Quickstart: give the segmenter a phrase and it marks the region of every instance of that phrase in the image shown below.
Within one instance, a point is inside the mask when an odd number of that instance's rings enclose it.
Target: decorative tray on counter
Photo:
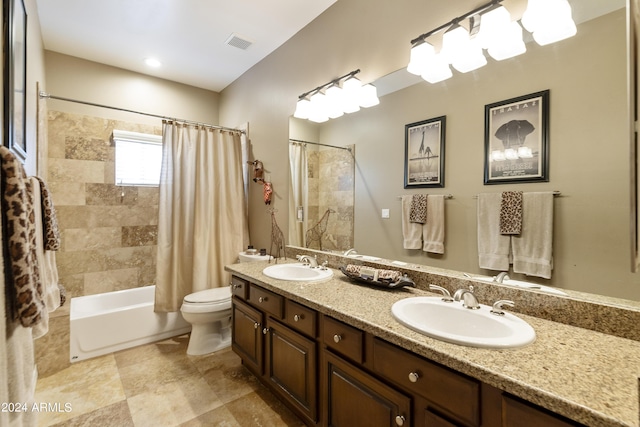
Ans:
[[[406,286],[411,287],[416,287],[415,283],[405,275],[397,271],[376,269],[364,266],[350,265],[339,267],[341,272],[351,280],[358,283],[389,289],[394,289],[401,288]],[[378,278],[374,279],[375,275],[371,274],[376,270]]]

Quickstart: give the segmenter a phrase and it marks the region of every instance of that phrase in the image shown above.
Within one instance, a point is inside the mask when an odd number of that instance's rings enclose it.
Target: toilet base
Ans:
[[[203,355],[224,349],[231,345],[231,331],[229,322],[219,322],[199,324],[193,324],[188,346],[187,351],[187,355]],[[222,323],[227,323],[223,327]]]

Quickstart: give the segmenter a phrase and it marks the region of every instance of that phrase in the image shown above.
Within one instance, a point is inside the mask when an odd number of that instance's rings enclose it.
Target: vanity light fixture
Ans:
[[[376,87],[370,84],[363,84],[355,75],[361,71],[358,69],[313,89],[300,95],[296,107],[294,117],[313,121],[319,123],[324,122],[332,118],[337,118],[347,113],[357,112],[361,108],[367,108],[379,104]]]
[[[526,47],[523,38],[523,30],[518,20],[500,3],[504,0],[493,0],[488,3],[462,15],[418,37],[411,41],[411,53],[407,71],[416,75],[431,83],[436,83],[452,77],[451,66],[460,72],[465,73],[484,66],[487,62],[483,49],[495,60],[499,61],[525,53]],[[571,7],[567,0],[528,0],[526,10],[519,21],[532,34],[535,41],[541,45],[552,43],[575,35],[577,30],[571,15]],[[441,40],[426,40],[442,32]]]

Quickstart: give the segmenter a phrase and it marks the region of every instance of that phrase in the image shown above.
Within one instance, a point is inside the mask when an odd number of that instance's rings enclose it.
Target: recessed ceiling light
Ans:
[[[161,66],[162,65],[160,61],[154,58],[146,58],[145,60],[145,64],[148,66],[156,68]]]

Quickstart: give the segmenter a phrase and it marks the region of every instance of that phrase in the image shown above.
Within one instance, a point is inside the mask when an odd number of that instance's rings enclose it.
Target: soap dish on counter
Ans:
[[[348,265],[339,267],[341,272],[351,280],[358,283],[389,289],[394,289],[401,288],[406,286],[411,287],[416,287],[415,283],[409,278],[398,271],[377,269],[369,267],[356,265]]]

